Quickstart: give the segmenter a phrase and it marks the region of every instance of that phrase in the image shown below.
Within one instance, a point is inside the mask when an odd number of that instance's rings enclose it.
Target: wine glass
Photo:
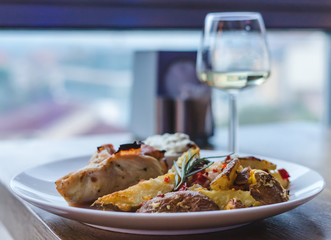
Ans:
[[[236,95],[243,89],[249,88],[264,83],[270,74],[270,69],[269,56],[265,33],[265,27],[262,17],[259,13],[251,12],[228,12],[224,13],[210,13],[206,15],[203,34],[201,44],[197,56],[197,63],[196,68],[198,77],[200,81],[227,92],[229,96],[230,117],[229,126],[229,143],[228,147],[230,152],[238,153],[237,136],[237,128],[238,122],[236,104]]]

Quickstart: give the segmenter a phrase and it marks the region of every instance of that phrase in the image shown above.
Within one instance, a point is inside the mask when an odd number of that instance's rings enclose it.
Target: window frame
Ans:
[[[11,0],[2,0],[0,3],[0,28],[5,29],[123,29],[198,29],[202,28],[204,16],[209,12],[232,11],[252,11],[261,12],[265,21],[267,28],[280,29],[294,28],[331,30],[331,1],[327,0],[270,0],[266,1],[252,0],[174,0],[84,0]]]

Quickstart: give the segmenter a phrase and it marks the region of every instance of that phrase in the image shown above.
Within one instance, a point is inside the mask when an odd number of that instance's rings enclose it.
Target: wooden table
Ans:
[[[320,126],[308,123],[290,123],[286,124],[274,124],[252,127],[240,127],[240,148],[242,152],[267,156],[281,159],[301,164],[318,171],[326,180],[326,189],[317,197],[311,201],[293,210],[277,216],[255,222],[240,228],[215,233],[178,236],[171,236],[172,239],[272,239],[331,239],[331,134]],[[103,135],[97,136],[63,140],[48,140],[44,139],[28,140],[4,141],[0,142],[0,220],[10,233],[14,239],[168,239],[170,236],[150,236],[119,233],[99,230],[74,221],[57,216],[37,208],[15,197],[8,186],[10,179],[16,174],[30,167],[50,161],[93,153],[96,146],[105,143],[111,142],[117,145],[131,140],[130,135]],[[221,149],[225,149],[226,141],[225,131],[221,131],[211,140]]]

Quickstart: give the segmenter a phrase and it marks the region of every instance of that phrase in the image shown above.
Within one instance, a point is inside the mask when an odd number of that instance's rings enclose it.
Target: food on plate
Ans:
[[[182,154],[167,173],[156,178],[143,181],[126,189],[103,196],[96,200],[93,205],[105,210],[126,211],[134,211],[148,213],[180,212],[199,211],[239,209],[243,208],[283,202],[289,200],[289,193],[286,189],[289,185],[289,176],[285,169],[276,170],[276,166],[270,162],[253,157],[220,156],[210,157],[204,157],[200,158],[200,149],[196,146],[192,146],[188,151]],[[278,178],[282,178],[285,184],[279,183]],[[219,159],[215,161],[211,161],[212,158]]]
[[[174,169],[170,169],[167,173],[156,178],[143,181],[141,181],[137,184],[121,191],[115,192],[104,196],[99,198],[94,202],[92,206],[102,207],[105,210],[117,209],[123,211],[134,211],[139,208],[140,204],[145,201],[157,196],[157,195],[164,194],[170,192],[175,189],[176,181],[176,174]],[[178,163],[182,162],[185,157],[188,153],[186,153],[177,160]],[[198,153],[199,151],[198,147],[193,147],[192,152]]]
[[[102,207],[105,210],[109,210],[134,211],[138,208],[143,201],[147,200],[156,196],[162,194],[172,191],[175,185],[175,173],[168,173],[153,179],[145,180],[140,181],[139,183],[124,190],[116,192],[100,197],[94,202],[92,206]]]
[[[162,213],[231,210],[284,202],[289,200],[289,193],[288,188],[290,184],[288,172],[284,169],[277,169],[276,165],[268,161],[254,157],[241,157],[232,155],[200,157],[200,149],[184,134],[177,133],[153,136],[140,143],[122,144],[116,152],[112,144],[101,145],[86,166],[61,178],[56,181],[57,190],[71,206],[80,206],[92,203],[91,207],[111,211],[116,211],[146,213]],[[170,169],[163,159],[166,153],[173,157],[173,163]],[[178,157],[174,157],[177,153]]]
[[[176,192],[170,192],[165,194],[159,195],[143,203],[141,207],[139,208],[137,212],[144,213],[154,213],[177,212],[187,212],[208,211],[219,210],[218,205],[205,195],[195,191],[178,191]]]
[[[169,154],[181,154],[186,151],[191,147],[196,144],[191,140],[190,139],[188,135],[183,133],[176,133],[172,134],[166,133],[162,135],[156,135],[148,137],[147,139],[143,141],[146,145],[152,146],[156,149],[160,150],[164,150]]]
[[[166,133],[162,135],[156,135],[148,137],[147,139],[143,141],[146,144],[153,147],[158,150],[165,151],[165,157],[170,168],[172,165],[174,160],[176,160],[185,152],[190,148],[197,145],[189,138],[190,137],[186,134],[182,133],[176,133],[172,134]]]
[[[287,189],[288,188],[290,184],[289,177],[290,177],[288,173],[285,169],[279,169],[279,170],[271,172],[270,173],[283,187],[283,188]]]
[[[243,168],[248,167],[255,169],[268,170],[268,171],[277,169],[276,168],[276,165],[268,161],[256,158],[256,157],[251,156],[249,157],[238,157],[240,164]],[[227,163],[231,161],[233,159],[229,159],[224,161]]]
[[[238,209],[242,208],[246,208],[246,207],[241,201],[236,199],[237,198],[234,198],[230,199],[226,206],[225,205],[224,210]]]
[[[271,204],[275,203],[284,202],[288,200],[289,198],[287,192],[277,180],[270,174],[261,170],[252,170],[251,173],[252,183],[249,187],[250,192],[254,199],[262,203],[263,204]]]
[[[228,203],[234,199],[243,203],[245,207],[253,207],[261,205],[260,202],[256,201],[252,196],[249,191],[237,190],[233,189],[227,190],[207,190],[209,189],[193,186],[195,187],[188,188],[192,190],[197,191],[207,196],[211,199],[218,205],[219,209],[224,210],[228,204]]]
[[[113,145],[109,144],[98,147],[96,152],[89,161],[87,166],[72,172],[59,179],[55,183],[58,191],[71,206],[75,206],[93,203],[98,197],[127,188],[139,182],[140,180],[153,178],[163,174],[168,170],[163,161],[164,152],[157,150],[149,145],[135,143],[121,145],[117,151],[114,150]]]
[[[223,170],[210,184],[210,188],[213,190],[225,190],[230,189],[234,182],[237,177],[237,171],[240,165],[240,163],[238,159],[234,159],[226,165],[226,166]]]

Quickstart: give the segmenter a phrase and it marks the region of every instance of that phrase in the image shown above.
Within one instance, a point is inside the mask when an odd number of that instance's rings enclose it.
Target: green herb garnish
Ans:
[[[207,159],[216,158],[222,158],[235,153],[226,154],[228,155],[219,156],[215,156],[200,158],[195,157],[196,153],[192,155],[191,153],[191,149],[190,148],[188,156],[185,156],[182,162],[182,164],[180,168],[176,162],[175,160],[174,162],[174,166],[176,171],[175,180],[175,186],[174,190],[178,190],[183,183],[187,181],[188,177],[193,175],[207,168],[213,164],[214,162]]]

